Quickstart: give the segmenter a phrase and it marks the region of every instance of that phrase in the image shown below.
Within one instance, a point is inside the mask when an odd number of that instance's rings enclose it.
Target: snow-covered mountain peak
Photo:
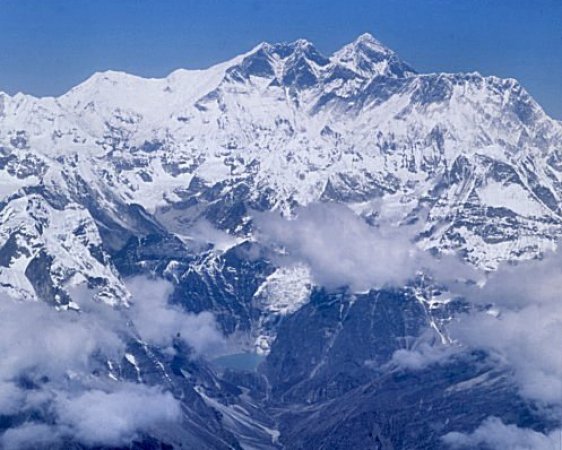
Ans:
[[[373,50],[375,50],[381,53],[393,53],[393,51],[387,47],[380,41],[371,34],[367,32],[357,37],[357,39],[350,45],[354,45],[356,48],[362,46],[367,47]]]
[[[417,335],[449,343],[443,324],[466,307],[421,275],[407,289],[377,290],[379,268],[402,260],[412,264],[421,249],[437,254],[456,254],[483,270],[493,270],[503,263],[535,258],[555,248],[562,233],[562,123],[552,120],[515,80],[469,74],[418,74],[370,34],[363,35],[327,59],[307,40],[276,44],[264,43],[230,60],[202,70],[179,69],[158,80],[109,70],[95,75],[59,98],[0,94],[0,295],[27,301],[42,299],[71,318],[93,324],[92,332],[113,327],[114,319],[83,300],[88,288],[95,299],[120,309],[118,334],[132,334],[122,361],[96,351],[95,365],[88,364],[82,379],[129,380],[171,390],[185,402],[183,426],[192,420],[198,436],[215,435],[222,422],[244,437],[239,446],[233,436],[218,445],[185,439],[191,448],[311,448],[313,433],[291,432],[292,422],[310,426],[307,410],[342,424],[352,438],[379,427],[388,392],[396,392],[392,371],[395,351],[417,350]],[[511,384],[461,382],[465,369],[438,364],[400,381],[413,411],[419,411],[417,399],[439,398],[430,404],[439,434],[451,415],[451,392],[476,392],[459,386],[477,386],[474,414],[481,421],[483,400],[514,389]],[[256,348],[269,355],[256,374],[229,370],[221,383],[201,357],[183,346],[224,331],[229,349]],[[34,366],[12,384],[29,385],[35,395],[52,386]],[[316,289],[324,284],[346,283],[351,271],[365,273],[359,282],[371,291]],[[321,441],[323,447],[362,448],[372,446],[379,437],[367,432],[372,439]],[[129,278],[141,274],[165,278],[176,286],[167,306],[165,285]],[[2,422],[18,425],[36,413],[22,409]],[[387,227],[394,227],[377,258],[366,252],[386,234]],[[407,399],[402,428],[381,424],[397,435],[412,421]],[[68,370],[60,384],[76,389],[81,381]],[[427,384],[413,398],[408,388],[420,375]],[[143,328],[160,320],[154,343]],[[288,410],[281,398],[299,414],[284,421]],[[260,399],[277,411],[267,416]],[[399,448],[413,448],[410,442],[395,440]],[[90,332],[74,340],[88,344]],[[508,416],[514,415],[511,400],[505,405]],[[342,412],[333,413],[323,405],[336,405]],[[362,407],[379,397],[371,411]],[[208,430],[198,428],[215,417]],[[346,419],[360,416],[351,428]],[[411,257],[402,258],[407,244]]]
[[[384,45],[370,34],[366,33],[360,36],[353,42],[344,46],[343,48],[334,53],[331,59],[334,63],[345,67],[366,78],[372,78],[376,76],[400,77],[405,77],[413,75],[416,73],[414,69],[400,59],[396,53]]]
[[[245,82],[252,77],[268,78],[276,85],[282,85],[299,89],[305,89],[311,87],[319,81],[321,68],[329,64],[329,60],[316,49],[312,43],[304,39],[300,39],[293,42],[285,42],[272,44],[265,42],[260,44],[244,55],[239,62],[233,65],[226,72],[228,80]]]
[[[552,247],[555,237],[562,233],[562,124],[549,118],[517,81],[475,74],[419,74],[368,33],[327,58],[306,40],[278,44],[262,43],[246,53],[204,70],[176,70],[165,78],[149,79],[114,71],[100,72],[59,98],[38,98],[22,95],[0,97],[0,195],[9,205],[15,192],[34,192],[44,197],[50,215],[77,213],[66,205],[75,204],[90,228],[99,227],[101,239],[113,234],[104,230],[120,230],[119,246],[136,232],[137,221],[150,230],[146,217],[162,220],[173,233],[186,234],[186,224],[201,218],[238,237],[251,232],[249,210],[273,209],[291,216],[297,207],[324,200],[345,202],[365,216],[374,214],[369,205],[376,198],[409,218],[422,208],[431,210],[421,245],[431,250],[464,252],[469,261],[484,267],[495,267],[501,260],[531,258]],[[81,276],[59,276],[61,285],[88,278],[87,271],[54,244],[46,250]],[[112,293],[123,291],[112,271],[102,274],[98,287],[109,286]],[[12,260],[28,265],[31,261],[6,250]],[[85,246],[77,241],[60,241],[60,245],[80,245],[90,252],[90,238]],[[17,280],[18,265],[10,267],[10,280]],[[33,291],[10,282],[14,290]],[[68,253],[85,253],[80,246]],[[121,220],[130,207],[130,218]],[[46,240],[39,233],[34,242]],[[39,224],[40,216],[28,218]],[[21,204],[12,211],[23,211]]]

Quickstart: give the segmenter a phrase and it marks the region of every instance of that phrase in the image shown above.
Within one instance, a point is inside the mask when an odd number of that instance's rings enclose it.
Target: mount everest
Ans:
[[[508,368],[492,365],[484,349],[472,349],[436,365],[395,366],[397,352],[451,343],[447,324],[473,307],[415,268],[403,285],[376,283],[359,290],[342,280],[341,286],[327,286],[311,254],[287,255],[290,236],[278,241],[267,235],[269,221],[280,221],[287,228],[321,205],[346,207],[347,214],[333,208],[294,230],[295,235],[338,247],[339,228],[324,243],[322,224],[350,216],[343,229],[356,225],[348,239],[371,240],[371,230],[391,228],[415,241],[406,253],[428,253],[444,263],[455,256],[466,262],[468,271],[492,273],[506,264],[524,263],[554,251],[562,228],[562,123],[549,117],[516,80],[470,74],[421,74],[367,33],[327,58],[306,40],[277,44],[262,43],[248,52],[205,70],[178,70],[161,79],[146,79],[120,72],[98,73],[58,98],[0,94],[0,293],[23,304],[46,303],[48,310],[98,319],[100,306],[125,318],[109,320],[133,324],[115,332],[124,347],[118,356],[96,349],[78,377],[88,388],[116,394],[112,382],[140,396],[137,385],[158,388],[178,402],[181,415],[166,409],[166,426],[155,429],[143,422],[115,439],[97,442],[62,425],[61,407],[27,406],[0,416],[5,445],[37,448],[37,444],[5,437],[29,424],[45,423],[57,429],[50,447],[197,448],[447,448],[452,432],[472,433],[489,416],[541,434],[553,430],[556,421],[521,393]],[[140,275],[167,279],[166,299],[149,311],[170,326],[170,337],[154,339],[139,300],[151,285],[135,289]],[[232,351],[260,353],[264,359],[255,372],[219,369],[208,359]],[[185,335],[203,331],[213,336],[214,355],[202,355],[196,339]],[[30,390],[48,390],[55,377],[38,371]],[[2,381],[18,384],[18,395],[26,396],[20,375]],[[399,270],[381,254],[371,263]],[[69,386],[59,380],[54,391],[67,392]],[[341,261],[321,262],[339,270]],[[67,372],[55,375],[62,380],[73,379]],[[344,263],[348,254],[333,252]],[[60,405],[60,397],[47,404]]]

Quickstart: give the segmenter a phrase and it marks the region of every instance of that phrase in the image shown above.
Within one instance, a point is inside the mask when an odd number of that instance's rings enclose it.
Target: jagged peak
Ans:
[[[362,46],[367,46],[371,48],[375,48],[381,52],[390,53],[394,53],[392,50],[385,46],[382,42],[378,40],[371,34],[367,32],[360,35],[351,45],[354,45],[355,47]]]
[[[301,38],[294,41],[289,45],[293,46],[296,50],[305,50],[309,49],[314,48],[314,46],[311,42],[306,39],[302,38]]]
[[[275,43],[271,43],[266,41],[260,43],[254,47],[248,52],[244,54],[244,58],[250,57],[253,55],[265,53],[274,58],[283,60],[293,56],[310,55],[318,55],[323,56],[316,48],[312,42],[303,38],[301,38],[294,41],[284,41]]]
[[[250,51],[243,55],[244,56],[249,56],[258,52],[263,51],[267,52],[269,53],[272,49],[274,45],[266,41],[262,41],[251,49]]]
[[[339,50],[334,53],[334,57],[346,57],[358,53],[376,52],[385,55],[393,55],[396,53],[374,37],[369,33],[364,33],[356,38],[355,40],[345,45]]]
[[[416,73],[414,69],[402,61],[395,52],[383,44],[369,33],[364,33],[352,42],[346,45],[332,55],[331,60],[334,64],[343,66],[355,72],[364,77],[369,78],[377,76],[405,77]]]
[[[273,44],[268,42],[262,42],[247,53],[235,64],[227,70],[228,78],[238,81],[247,80],[249,76],[254,76],[270,78],[275,77],[280,81],[293,83],[297,79],[301,78],[300,74],[305,74],[307,79],[307,85],[316,80],[315,67],[328,65],[330,60],[320,53],[311,42],[305,39],[298,39],[291,42],[282,42]]]

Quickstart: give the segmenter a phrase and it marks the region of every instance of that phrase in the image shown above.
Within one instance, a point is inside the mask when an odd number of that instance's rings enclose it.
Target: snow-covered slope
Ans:
[[[435,253],[458,253],[476,267],[494,270],[502,261],[530,259],[555,246],[562,231],[562,123],[552,120],[515,80],[469,74],[420,74],[370,35],[364,35],[327,58],[305,40],[278,44],[262,43],[243,55],[205,70],[179,70],[162,79],[146,79],[119,72],[98,73],[57,99],[0,94],[0,294],[25,300],[14,309],[39,306],[42,315],[52,311],[44,305],[25,303],[40,299],[61,310],[81,310],[58,314],[62,319],[94,326],[85,338],[116,325],[122,352],[95,352],[94,364],[77,377],[68,371],[60,380],[74,392],[80,378],[98,386],[101,380],[163,388],[181,404],[182,424],[160,428],[155,436],[142,436],[151,448],[177,444],[206,448],[439,448],[444,432],[472,432],[487,415],[542,431],[547,423],[519,395],[508,372],[480,352],[468,352],[434,366],[396,373],[393,354],[449,341],[444,324],[470,307],[420,272],[405,287],[323,287],[312,262],[273,252],[259,221],[272,210],[292,217],[302,205],[334,201],[343,203],[373,226],[387,221],[397,225],[417,223],[416,245]],[[195,343],[207,335],[233,352],[253,350],[266,358],[257,372],[220,370],[195,351]],[[26,370],[30,378],[14,380],[37,399],[53,385],[40,371]],[[0,432],[31,421],[53,422],[51,407],[38,416],[24,409],[6,417]],[[174,284],[172,294],[164,285],[122,280],[138,274],[157,274]],[[6,332],[16,350],[26,332],[17,323]],[[102,308],[83,299],[93,293],[96,299],[117,308]],[[159,337],[154,342],[142,332],[146,324]],[[36,327],[38,341],[50,338],[41,327]],[[335,251],[327,265],[342,254]],[[70,448],[63,438],[59,448]]]
[[[305,40],[279,44],[262,43],[245,54],[205,70],[177,70],[164,79],[146,79],[119,72],[98,73],[59,98],[0,95],[0,183],[3,254],[7,255],[0,271],[1,287],[26,298],[34,293],[26,270],[37,255],[49,254],[50,275],[57,290],[92,278],[109,304],[127,300],[127,293],[100,241],[113,238],[115,228],[125,236],[108,246],[117,250],[129,235],[141,234],[160,223],[184,239],[192,223],[202,216],[229,233],[243,236],[251,233],[249,210],[277,209],[289,216],[296,206],[329,199],[345,202],[364,215],[372,214],[371,200],[378,199],[396,212],[396,222],[427,217],[419,246],[439,251],[460,252],[475,265],[493,270],[504,259],[528,259],[551,247],[562,230],[562,125],[549,117],[515,80],[469,74],[420,74],[367,33],[327,58]]]

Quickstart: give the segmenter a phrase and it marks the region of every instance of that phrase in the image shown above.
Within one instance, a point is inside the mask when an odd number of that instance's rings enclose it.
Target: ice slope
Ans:
[[[184,423],[175,430],[162,430],[164,442],[189,443],[204,448],[271,447],[397,445],[436,448],[444,431],[474,429],[487,413],[526,426],[544,425],[519,397],[505,372],[489,365],[480,352],[418,373],[385,371],[395,349],[414,349],[420,338],[447,343],[440,326],[465,307],[430,286],[363,292],[327,292],[314,284],[309,268],[301,264],[282,266],[263,256],[253,224],[254,212],[274,210],[291,217],[299,207],[320,201],[340,201],[370,221],[374,216],[397,225],[419,221],[418,246],[435,252],[458,253],[477,267],[492,270],[503,261],[533,258],[554,246],[561,231],[562,124],[551,119],[515,80],[471,74],[420,74],[368,33],[326,58],[306,40],[278,44],[262,43],[243,55],[205,70],[179,70],[162,79],[148,79],[113,71],[96,74],[57,99],[0,94],[0,293],[30,301],[42,299],[61,309],[77,309],[72,297],[86,285],[106,304],[126,308],[130,295],[122,278],[140,273],[164,276],[176,285],[170,301],[193,313],[211,310],[224,334],[268,356],[259,374],[216,374],[178,341],[173,352],[130,341],[122,361],[100,361],[108,367],[98,373],[117,382],[127,380],[166,387],[183,403]]]
[[[297,206],[330,199],[358,206],[379,198],[383,207],[397,212],[392,219],[397,223],[417,217],[426,219],[419,246],[439,252],[459,252],[475,265],[491,270],[504,260],[529,259],[554,246],[561,229],[561,215],[562,125],[550,118],[515,80],[471,74],[420,74],[373,37],[367,34],[326,58],[308,40],[277,44],[262,43],[247,53],[205,70],[178,70],[161,79],[147,79],[115,71],[97,73],[59,98],[36,98],[22,94],[0,96],[0,192],[8,208],[14,193],[39,189],[46,198],[56,196],[58,203],[79,203],[102,229],[101,210],[123,229],[130,228],[118,212],[134,204],[177,232],[202,216],[229,233],[248,237],[251,233],[251,210],[275,209],[289,216]],[[26,267],[23,261],[18,269],[4,270],[0,277],[20,277],[23,291],[30,291],[21,272]],[[60,264],[70,266],[86,280],[88,270],[70,259]],[[113,275],[100,276],[115,292],[123,290]],[[377,213],[363,207],[364,216]],[[63,258],[64,252],[56,251],[56,258]]]

